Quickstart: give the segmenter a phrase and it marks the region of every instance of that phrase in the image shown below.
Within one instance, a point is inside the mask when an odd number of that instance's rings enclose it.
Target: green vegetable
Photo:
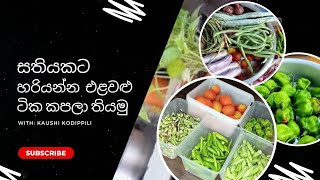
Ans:
[[[175,46],[174,46],[170,45],[172,46],[167,47],[164,51],[162,55],[161,59],[159,63],[159,68],[165,68],[172,62],[178,60],[180,60],[181,56],[181,53],[179,49]]]
[[[278,92],[276,92],[277,94],[275,96],[274,103],[277,109],[278,108],[283,109],[287,108],[290,104],[291,100],[288,95],[288,94],[282,91]]]
[[[277,74],[276,72],[272,78],[278,85],[282,87],[283,86],[287,84],[290,84],[291,79],[290,78],[287,74],[281,72],[277,72]]]
[[[283,33],[279,27],[277,28],[278,32],[277,30],[278,33],[277,42],[277,48],[276,46],[277,50],[278,51],[281,53],[284,53],[284,37]]]
[[[309,93],[307,90],[297,90],[294,95],[293,98],[294,96],[295,101],[297,101],[301,99],[310,99],[311,97],[310,91]]]
[[[318,140],[314,137],[307,135],[306,135],[301,138],[300,139],[298,142],[298,144],[308,144],[316,141]]]
[[[269,105],[272,109],[276,109],[275,102],[274,102],[277,95],[277,92],[274,92],[270,94],[266,100]]]
[[[311,102],[313,110],[313,114],[319,114],[320,112],[320,100],[315,97],[313,97],[312,99],[311,97]]]
[[[300,134],[300,128],[298,124],[293,120],[290,120],[287,125],[293,132],[295,137],[298,137]]]
[[[315,135],[319,134],[320,130],[320,122],[318,121],[318,117],[316,116],[309,116],[311,117],[307,117],[301,118],[299,122],[300,122],[301,127],[304,131],[304,133],[302,134]]]
[[[186,67],[184,62],[182,60],[178,59],[178,60],[173,61],[169,64],[168,64],[167,68],[167,72],[170,78],[174,78],[179,76],[184,71],[185,67]]]
[[[263,85],[267,87],[270,91],[272,91],[279,87],[277,83],[272,79],[270,79],[268,80],[261,85]]]
[[[265,98],[267,98],[269,96],[270,92],[270,91],[266,86],[260,85],[258,86],[256,86],[255,89]]]
[[[256,150],[256,148],[246,140],[243,140],[242,144],[240,146],[235,153],[230,164],[224,173],[224,179],[229,180],[238,180],[243,179],[252,180],[256,179],[256,177],[260,175],[260,174],[266,166],[268,162],[270,159],[270,155],[266,155],[260,150]]]
[[[291,141],[296,137],[294,131],[285,124],[278,124],[276,125],[277,133],[277,139],[283,142],[289,142]]]
[[[303,99],[299,99],[295,102],[294,107],[294,111],[296,115],[300,117],[304,117],[312,115],[313,111],[313,108],[310,100],[305,98],[301,98]]]
[[[203,137],[200,138],[200,142],[195,146],[191,152],[191,156],[188,158],[190,159],[197,163],[206,167],[216,172],[220,171],[220,170],[230,151],[230,147],[232,142],[232,140],[229,142],[227,138],[216,132],[212,132],[214,133],[208,133],[207,138],[203,138]],[[196,155],[192,155],[192,153],[194,154]]]
[[[286,123],[291,120],[294,120],[293,111],[292,107],[290,106],[284,109],[277,109],[275,114],[275,118],[277,123]]]
[[[244,128],[248,131],[253,133],[263,138],[264,138],[269,141],[272,141],[273,134],[273,128],[272,124],[268,119],[258,118],[251,118],[246,124]]]
[[[289,97],[291,97],[295,94],[296,90],[297,89],[290,84],[287,84],[283,86],[281,90],[282,91],[287,93]]]
[[[297,84],[297,89],[305,90],[310,86],[311,82],[310,80],[303,77],[302,77],[298,79]]]
[[[318,98],[320,98],[320,87],[315,87],[310,90],[312,96]]]
[[[179,145],[184,139],[200,121],[200,119],[198,118],[193,117],[190,115],[183,112],[178,112],[180,113],[171,113],[166,115],[160,123],[159,132],[159,138],[162,142],[171,144],[175,146]]]

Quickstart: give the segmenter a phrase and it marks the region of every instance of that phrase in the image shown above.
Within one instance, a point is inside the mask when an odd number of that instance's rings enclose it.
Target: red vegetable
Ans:
[[[237,52],[232,53],[232,60],[235,61],[240,61],[242,56],[242,53],[237,51]]]
[[[235,4],[234,13],[234,14],[239,15],[240,15],[244,13],[244,8],[239,4]]]
[[[223,12],[230,14],[233,14],[234,12],[234,8],[231,6],[226,6],[223,8]]]

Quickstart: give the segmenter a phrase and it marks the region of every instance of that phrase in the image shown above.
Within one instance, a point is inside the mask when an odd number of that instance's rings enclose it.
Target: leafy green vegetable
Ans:
[[[185,65],[183,61],[179,59],[177,60],[176,60],[170,63],[167,68],[167,73],[168,73],[170,78],[173,78],[178,76],[182,73],[185,68]]]

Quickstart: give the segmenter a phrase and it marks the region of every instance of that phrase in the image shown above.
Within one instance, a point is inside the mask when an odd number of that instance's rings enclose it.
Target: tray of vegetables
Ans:
[[[276,17],[267,9],[257,4],[253,3],[241,2],[243,3],[232,3],[221,8],[210,16],[204,24],[200,34],[200,48],[203,61],[208,70],[212,75],[216,75],[234,77],[243,80],[247,83],[251,84],[273,69],[270,69],[276,59],[283,56],[285,49],[285,39],[281,25]]]
[[[209,78],[203,82],[187,94],[188,107],[188,111],[201,118],[209,127],[211,126],[220,127],[218,130],[228,134],[232,133],[236,126],[240,124],[246,115],[248,111],[251,107],[254,101],[254,97],[250,94],[236,87],[215,78]]]
[[[319,102],[320,94],[320,82],[319,77],[320,73],[320,64],[318,63],[302,59],[286,57],[279,70],[271,79],[260,85],[255,87],[255,88],[266,100],[272,109],[277,123],[276,127],[277,131],[277,139],[282,142],[292,144],[309,144],[317,141],[320,137],[320,100]]]

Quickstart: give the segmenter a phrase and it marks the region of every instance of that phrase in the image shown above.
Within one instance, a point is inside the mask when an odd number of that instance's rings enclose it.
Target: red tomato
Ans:
[[[241,68],[245,69],[248,68],[248,64],[247,64],[246,60],[242,60],[241,63]]]
[[[203,95],[204,97],[212,101],[213,100],[216,98],[216,93],[213,91],[215,90],[209,89],[205,91]]]
[[[237,52],[232,53],[232,60],[235,61],[240,61],[242,56],[242,53],[237,51]]]

